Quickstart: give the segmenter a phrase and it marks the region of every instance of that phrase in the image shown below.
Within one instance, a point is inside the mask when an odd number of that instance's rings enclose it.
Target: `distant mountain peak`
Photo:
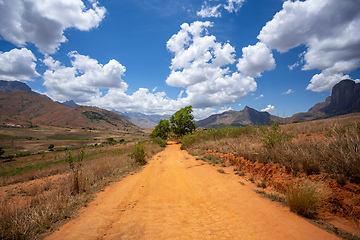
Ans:
[[[200,127],[221,127],[229,125],[232,126],[247,126],[256,124],[259,125],[270,125],[271,119],[271,115],[267,112],[260,112],[248,106],[246,106],[242,111],[236,111],[232,110],[224,112],[220,114],[215,114],[205,119],[198,121],[197,124]]]
[[[61,102],[63,103],[57,102],[63,105],[64,106],[72,108],[76,108],[77,107],[81,105],[79,105],[72,100],[68,100],[70,101]]]

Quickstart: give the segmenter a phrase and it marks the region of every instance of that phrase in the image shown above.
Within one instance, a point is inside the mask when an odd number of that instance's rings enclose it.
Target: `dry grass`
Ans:
[[[73,189],[74,185],[72,173],[66,162],[63,165],[64,169],[59,177],[53,179],[49,178],[41,183],[24,184],[21,188],[20,192],[15,192],[9,196],[0,199],[0,239],[30,239],[41,233],[49,230],[54,223],[71,217],[76,209],[87,204],[92,198],[94,193],[102,189],[110,183],[119,180],[129,174],[141,168],[135,161],[128,157],[132,150],[132,146],[125,147],[111,148],[98,148],[98,151],[86,154],[82,163],[81,169],[78,173],[78,183],[79,191],[75,195]],[[147,156],[150,157],[163,149],[156,144],[147,143],[145,144]],[[52,171],[52,165],[45,168],[37,170],[38,174],[44,176],[50,176]],[[12,182],[11,178],[17,178],[17,176],[11,176],[5,182]],[[73,151],[74,160],[79,153]],[[21,201],[17,203],[13,202],[20,198]],[[30,172],[25,174],[32,174]]]
[[[313,183],[307,182],[301,183],[293,183],[288,186],[287,195],[286,193],[287,198],[287,202],[289,206],[291,211],[298,214],[308,218],[313,218],[316,216],[318,207],[324,196],[325,195],[321,192],[321,188]]]
[[[350,116],[350,117],[321,120],[310,122],[290,124],[277,127],[276,125],[269,127],[229,127],[220,129],[210,129],[206,131],[200,131],[190,136],[186,136],[181,140],[186,146],[188,150],[194,152],[199,150],[204,151],[212,149],[222,153],[232,153],[236,156],[243,157],[251,161],[257,161],[261,163],[277,163],[286,167],[287,170],[295,175],[303,172],[309,175],[323,173],[327,173],[342,183],[347,181],[355,183],[360,183],[360,120],[359,116]]]

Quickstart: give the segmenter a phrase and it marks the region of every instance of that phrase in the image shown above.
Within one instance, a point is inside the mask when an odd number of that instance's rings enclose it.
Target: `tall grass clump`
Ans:
[[[359,184],[360,182],[360,123],[351,123],[343,126],[339,126],[335,127],[329,131],[328,142],[323,153],[323,157],[325,165],[326,171],[332,174],[337,176],[344,177],[351,182]]]
[[[287,191],[287,202],[289,206],[291,211],[305,217],[309,218],[313,218],[316,216],[318,207],[324,196],[320,191],[319,187],[313,183],[307,182],[301,183],[293,183],[288,186]]]

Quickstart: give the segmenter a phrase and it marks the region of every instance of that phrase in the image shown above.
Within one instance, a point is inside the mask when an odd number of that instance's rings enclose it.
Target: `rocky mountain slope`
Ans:
[[[323,118],[327,118],[351,113],[356,112],[360,112],[360,84],[352,80],[343,80],[335,85],[332,90],[331,96],[329,97],[323,102],[315,104],[308,112],[304,113],[299,113],[292,116],[291,119],[292,122],[297,121],[306,121],[318,119]]]

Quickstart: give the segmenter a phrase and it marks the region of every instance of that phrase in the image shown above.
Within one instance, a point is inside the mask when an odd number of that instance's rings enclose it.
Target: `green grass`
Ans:
[[[52,165],[64,163],[65,161],[65,159],[60,159],[58,160],[49,162],[45,162],[37,163],[32,165],[28,165],[23,167],[18,167],[13,169],[2,171],[0,171],[0,177],[7,176],[13,176],[24,173],[29,171],[42,169],[46,167],[48,167]]]

